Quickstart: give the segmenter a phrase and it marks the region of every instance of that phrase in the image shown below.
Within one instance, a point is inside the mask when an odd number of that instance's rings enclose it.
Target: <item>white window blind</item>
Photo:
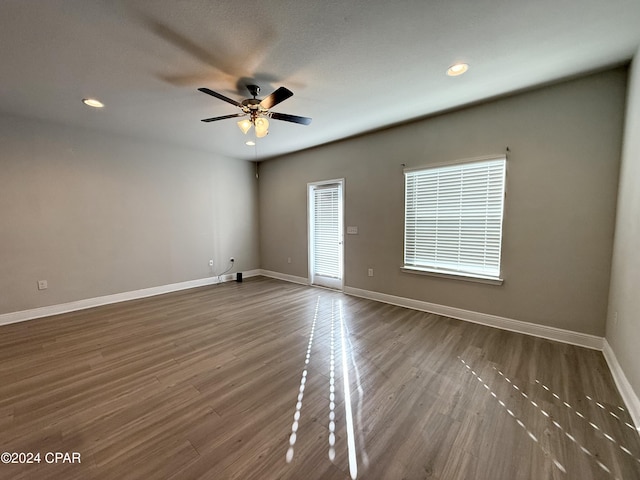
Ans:
[[[316,186],[313,193],[314,205],[314,260],[314,274],[335,278],[340,278],[340,269],[339,252],[340,244],[339,213],[339,184]]]
[[[506,157],[409,171],[405,171],[405,267],[445,273],[494,278],[500,278],[500,267]]]

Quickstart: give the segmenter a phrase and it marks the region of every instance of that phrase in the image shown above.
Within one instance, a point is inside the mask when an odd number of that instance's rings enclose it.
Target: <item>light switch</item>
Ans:
[[[358,227],[356,226],[347,226],[347,234],[358,234]]]

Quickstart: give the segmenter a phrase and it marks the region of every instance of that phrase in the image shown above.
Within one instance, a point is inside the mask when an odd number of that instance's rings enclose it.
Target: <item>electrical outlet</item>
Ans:
[[[290,264],[292,263],[292,261],[291,257],[288,257],[287,259],[287,263]]]
[[[618,321],[618,313],[619,312],[615,311],[614,310],[613,321],[614,326],[617,325]]]
[[[47,280],[40,280],[37,282],[38,288],[38,290],[45,290],[48,288],[48,284]]]
[[[209,262],[209,266],[212,267],[213,267],[214,263],[213,259],[210,259]]]
[[[374,270],[373,268],[369,268],[368,271],[368,275],[369,277],[373,277],[374,275]]]

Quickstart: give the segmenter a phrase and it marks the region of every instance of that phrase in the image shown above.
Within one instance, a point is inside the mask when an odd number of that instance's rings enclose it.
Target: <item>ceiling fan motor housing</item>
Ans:
[[[256,98],[251,98],[253,99],[246,99],[241,102],[241,104],[250,108],[258,108],[259,104],[260,104],[260,100]]]

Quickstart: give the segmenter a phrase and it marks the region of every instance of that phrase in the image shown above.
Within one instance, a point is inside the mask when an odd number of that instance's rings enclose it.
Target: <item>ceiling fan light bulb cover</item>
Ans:
[[[256,135],[258,138],[262,138],[266,136],[268,132],[269,123],[267,119],[262,117],[260,117],[255,120],[255,129]]]
[[[267,130],[269,126],[269,123],[267,119],[263,117],[260,117],[255,120],[255,123],[256,129],[262,129]]]
[[[244,120],[238,121],[237,124],[241,131],[245,134],[247,134],[251,127],[251,123],[249,120],[245,119]]]

